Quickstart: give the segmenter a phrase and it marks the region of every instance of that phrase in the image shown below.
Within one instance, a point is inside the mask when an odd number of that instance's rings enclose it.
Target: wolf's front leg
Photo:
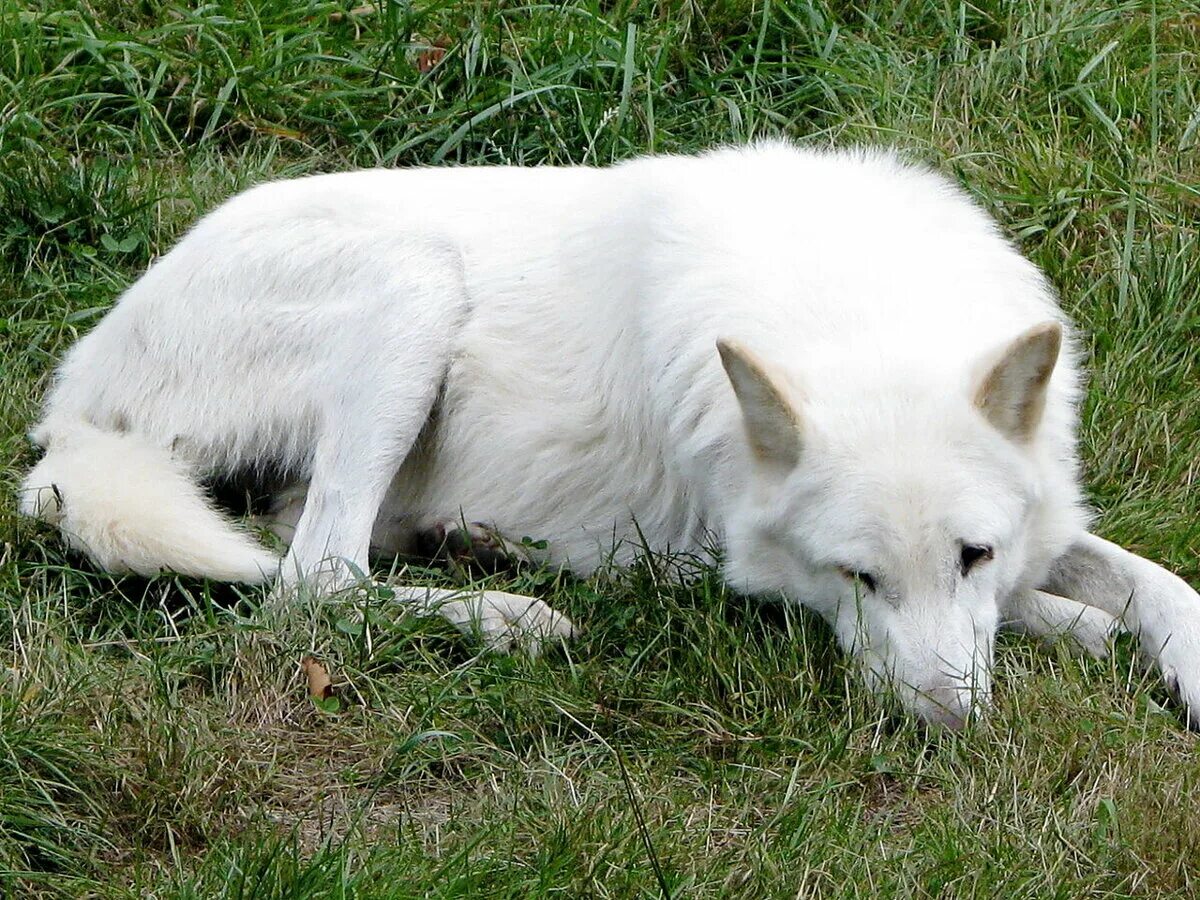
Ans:
[[[1002,610],[1001,627],[1006,630],[1038,638],[1049,643],[1065,641],[1067,646],[1095,658],[1107,657],[1111,639],[1124,630],[1119,619],[1099,608],[1039,590],[1019,590],[1008,598]]]
[[[1141,655],[1157,665],[1172,692],[1182,704],[1190,727],[1200,730],[1200,595],[1181,579],[1158,565],[1091,534],[1084,534],[1055,563],[1045,585],[1046,590],[1098,608],[1118,618],[1138,639]]]
[[[503,652],[520,649],[535,657],[544,646],[573,637],[577,630],[569,619],[539,599],[493,590],[458,590],[406,586],[393,588],[398,599],[412,604],[418,613],[441,615],[465,634],[480,636],[489,650]]]

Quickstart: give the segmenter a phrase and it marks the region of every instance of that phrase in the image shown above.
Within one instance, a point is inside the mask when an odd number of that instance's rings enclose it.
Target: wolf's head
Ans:
[[[717,345],[741,410],[752,463],[747,488],[726,522],[727,578],[752,592],[778,592],[819,612],[832,626],[841,644],[858,659],[870,684],[878,693],[893,693],[903,706],[928,722],[958,727],[989,697],[993,640],[1004,600],[1027,580],[1031,557],[1038,557],[1036,519],[1043,514],[1044,497],[1033,447],[1063,336],[1059,324],[1046,322],[963,371],[960,381],[936,384],[898,372],[844,383],[824,382],[814,392],[730,340]]]

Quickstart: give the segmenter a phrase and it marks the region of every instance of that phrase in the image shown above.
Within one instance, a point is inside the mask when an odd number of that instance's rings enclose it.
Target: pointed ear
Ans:
[[[975,389],[973,400],[975,405],[995,428],[1014,441],[1025,442],[1031,439],[1041,419],[1049,381],[1060,352],[1062,341],[1062,326],[1056,322],[1046,322],[1029,329],[1006,347]]]
[[[740,405],[749,442],[756,457],[765,462],[789,468],[795,466],[799,460],[801,445],[801,419],[797,410],[789,401],[764,364],[744,347],[733,341],[722,339],[716,343],[721,360]]]

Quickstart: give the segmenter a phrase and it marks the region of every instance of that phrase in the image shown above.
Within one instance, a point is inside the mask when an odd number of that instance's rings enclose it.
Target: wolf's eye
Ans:
[[[977,563],[992,559],[994,555],[993,547],[985,545],[970,545],[964,544],[961,551],[960,562],[962,575],[966,576]]]
[[[876,589],[876,579],[869,573],[858,571],[845,567],[839,567],[839,572],[846,578],[852,582],[856,582],[860,584],[868,591],[874,593]]]

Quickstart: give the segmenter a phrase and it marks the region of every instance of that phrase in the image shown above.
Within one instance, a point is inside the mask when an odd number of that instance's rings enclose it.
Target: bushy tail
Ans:
[[[216,509],[182,464],[161,448],[136,435],[109,433],[79,421],[64,426],[47,424],[38,431],[46,437],[47,453],[24,480],[20,502],[21,513],[58,525],[68,545],[85,553],[97,566],[114,573],[131,572],[146,576],[166,571],[224,581],[255,583],[270,579],[278,568],[278,558],[244,533]]]

